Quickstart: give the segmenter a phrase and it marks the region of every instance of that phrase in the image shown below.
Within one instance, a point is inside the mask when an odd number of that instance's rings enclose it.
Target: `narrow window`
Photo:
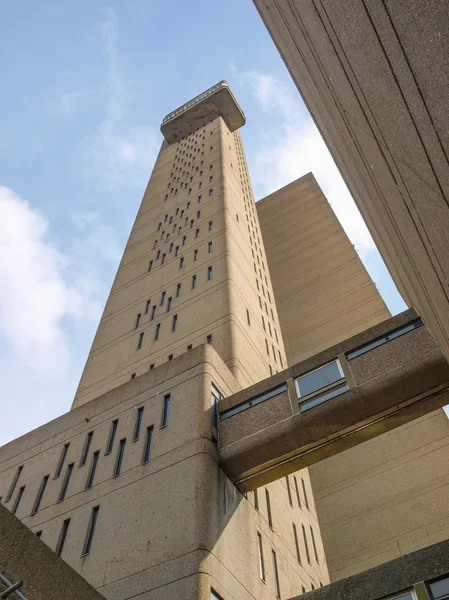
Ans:
[[[159,322],[156,326],[155,335],[155,340],[158,340],[159,338],[160,332],[160,328],[161,326]]]
[[[156,305],[153,305],[152,309],[151,318],[150,320],[154,320],[157,308]]]
[[[208,244],[208,252],[211,253],[212,251],[212,242],[211,240]]]
[[[165,300],[166,292],[167,291],[163,291],[161,295],[161,298],[160,305],[163,305]]]
[[[161,251],[162,250],[158,250],[156,258],[157,261],[160,257]]]
[[[182,268],[184,264],[184,257],[181,257],[180,260],[179,268]]]
[[[90,448],[94,432],[92,431],[88,432],[85,443],[80,462],[80,468],[82,465],[83,467],[86,462],[87,458]]]
[[[183,236],[182,243],[182,245],[185,245],[186,241],[186,236]]]
[[[162,224],[162,222],[159,222],[158,227],[157,231],[158,229],[158,232],[161,228]]]
[[[296,476],[293,476],[295,489],[296,496],[298,504],[298,507],[301,508],[301,503],[299,491],[298,485],[297,481]]]
[[[201,214],[201,212],[199,209],[197,212],[197,219],[199,219]]]
[[[289,503],[292,508],[293,506],[292,496],[291,492],[290,483],[288,475],[287,475],[285,479],[286,479],[286,483],[288,494]]]
[[[192,277],[192,286],[191,286],[193,290],[196,286],[196,277],[198,276],[194,275]]]
[[[257,531],[257,537],[258,553],[259,561],[260,577],[262,581],[265,581],[265,571],[263,555],[263,549],[262,538],[261,534]]]
[[[202,187],[202,182],[199,182],[199,189],[203,188]]]
[[[301,564],[301,557],[300,552],[299,541],[297,533],[296,525],[293,522],[292,527],[293,525],[293,531],[295,546],[298,563]]]
[[[162,256],[161,264],[164,264],[166,256],[166,254],[165,252]]]
[[[189,344],[187,347],[187,351],[191,351],[193,347],[192,344]]]
[[[161,423],[161,428],[165,427],[168,425],[168,421],[170,404],[170,394],[165,394],[164,396],[163,403],[163,407]]]
[[[118,424],[118,419],[112,420],[110,432],[105,454],[109,454],[112,451],[113,447]]]
[[[19,466],[15,474],[12,482],[4,502],[8,502],[12,496],[23,468],[23,464]]]
[[[277,564],[277,559],[275,551],[272,548],[272,564],[273,568],[274,578],[276,597],[280,599],[280,591],[279,578]]]
[[[57,544],[55,551],[58,556],[61,556],[66,538],[69,527],[70,522],[70,518],[64,520],[61,529]]]
[[[307,538],[306,533],[306,531],[303,524],[302,526],[301,524],[303,537],[304,542],[307,560],[309,564],[311,564],[309,551]]]
[[[266,338],[265,341],[266,347],[266,351],[269,357],[269,354],[270,356],[268,342]]]
[[[54,476],[54,479],[59,477],[61,473],[66,457],[69,446],[69,443],[68,443],[64,445],[58,465]]]
[[[174,316],[173,314],[172,327],[172,332],[174,332],[176,331],[178,316],[176,313]]]
[[[144,409],[144,407],[139,407],[137,410],[133,437],[133,441],[137,441],[139,439],[140,435],[141,426]]]
[[[268,523],[270,528],[273,529],[271,506],[269,490],[266,487],[265,490],[266,503],[267,511]]]
[[[153,265],[153,260],[151,260],[149,261],[148,272],[152,271],[151,270]]]
[[[100,506],[95,506],[97,507],[93,507],[88,527],[85,541],[83,549],[82,556],[84,556],[90,553],[93,539],[97,520]]]
[[[250,327],[251,323],[250,318],[250,314],[248,309],[246,309],[247,321],[247,322]]]
[[[193,228],[194,222],[193,218],[190,222],[190,228]]]
[[[305,483],[302,477],[301,479],[304,496],[305,506],[306,504],[307,509],[309,509],[309,506],[307,492]]]
[[[208,226],[208,230],[211,231],[213,226],[213,221],[209,221]]]
[[[152,365],[151,363],[149,369],[150,371],[154,369],[155,365],[153,362]]]
[[[200,230],[198,229],[197,228],[195,234],[195,238],[196,240],[199,236]]]
[[[208,334],[206,340],[207,338],[207,342],[208,344],[212,344],[212,334]]]
[[[139,335],[137,347],[137,350],[140,350],[142,346],[144,336],[144,332],[141,332]]]
[[[319,560],[317,550],[314,534],[312,527],[310,525],[310,531],[312,542],[312,544],[316,561],[319,565]]]
[[[72,463],[68,465],[65,476],[63,481],[58,499],[58,502],[62,502],[65,498],[69,484],[71,476],[73,471],[74,463]]]
[[[147,427],[145,442],[143,458],[143,464],[147,463],[150,459],[151,451],[151,447],[153,431],[153,425]]]
[[[254,497],[254,506],[257,511],[259,511],[258,491],[256,488],[253,493]]]
[[[33,515],[37,513],[39,509],[43,496],[49,477],[49,475],[45,475],[43,479],[39,488],[37,496],[34,504],[32,510],[31,515]]]
[[[201,195],[199,195],[197,201],[198,203],[201,202]]]
[[[171,354],[169,355],[168,356],[168,361],[169,361],[173,360],[173,356],[175,355]]]
[[[198,251],[196,248],[194,251],[194,261],[197,261],[198,257]]]
[[[151,302],[150,298],[149,300],[146,301],[145,314],[147,314],[149,310]]]
[[[173,297],[169,297],[167,303],[167,307],[166,312],[169,312],[171,308],[172,298]]]
[[[122,466],[123,459],[126,443],[126,438],[125,438],[121,440],[120,441],[117,453],[116,464],[115,462],[114,472],[113,476],[116,477],[120,475]]]
[[[13,515],[15,515],[19,506],[20,502],[24,492],[26,486],[21,486],[23,487],[20,487],[15,500],[11,511]]]
[[[209,281],[212,277],[212,266],[209,266],[208,269],[208,279]]]
[[[88,477],[86,485],[86,489],[90,489],[92,487],[98,462],[100,451],[97,451],[93,454],[91,463]]]
[[[38,530],[35,534],[37,538],[41,538],[43,532],[41,529],[39,532]]]
[[[177,284],[176,293],[176,297],[179,297],[180,295],[181,287],[181,283],[179,283]]]
[[[176,246],[175,251],[175,257],[178,256],[179,250],[179,246]]]
[[[212,182],[213,180],[213,176],[210,176],[209,178],[209,182]]]
[[[138,313],[136,319],[135,326],[136,330],[139,326],[141,317],[141,313]]]

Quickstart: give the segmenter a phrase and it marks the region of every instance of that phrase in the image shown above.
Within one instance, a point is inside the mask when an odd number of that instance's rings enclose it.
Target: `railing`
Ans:
[[[222,80],[222,81],[215,85],[210,88],[201,94],[197,96],[174,111],[170,113],[164,118],[162,122],[163,124],[190,108],[209,96],[210,96],[221,89],[229,87],[226,81]]]
[[[19,590],[22,585],[23,581],[18,581],[15,583],[10,582],[4,575],[3,573],[0,573],[0,582],[7,588],[0,592],[0,599],[8,598],[11,594],[15,594],[20,600],[28,600]]]

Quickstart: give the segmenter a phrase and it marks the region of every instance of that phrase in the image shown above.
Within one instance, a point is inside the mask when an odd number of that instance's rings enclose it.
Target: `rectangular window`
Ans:
[[[306,486],[303,478],[301,478],[302,485],[304,496],[305,506],[306,504],[307,509],[309,509],[309,505],[307,493]]]
[[[41,530],[39,531],[38,531],[35,533],[36,537],[41,538],[42,534],[42,530]]]
[[[62,525],[55,552],[58,556],[61,556],[66,538],[68,531],[70,522],[70,518],[64,520]]]
[[[153,425],[147,427],[145,442],[143,458],[143,462],[144,464],[148,462],[150,460],[153,431]]]
[[[301,564],[301,559],[299,542],[296,526],[293,522],[293,530],[294,540],[296,552],[297,559],[299,564]]]
[[[23,464],[17,469],[10,487],[4,502],[8,502],[12,496],[23,468]]]
[[[349,390],[348,384],[344,381],[344,375],[338,359],[302,376],[297,378],[295,382],[299,398],[311,396],[309,399],[300,403],[300,407],[301,411],[305,411],[331,399]]]
[[[197,200],[199,204],[200,201],[201,203],[201,195],[199,195]]]
[[[449,596],[449,577],[446,576],[433,581],[427,584],[432,600],[446,600]],[[402,598],[398,600],[409,600],[407,597]],[[412,596],[410,593],[410,599],[412,600]]]
[[[187,347],[187,351],[191,351],[193,347],[192,344],[189,344]]]
[[[279,579],[277,564],[277,559],[275,551],[272,548],[272,562],[274,578],[276,597],[279,598],[281,597]]]
[[[261,580],[265,582],[265,571],[263,553],[263,546],[261,533],[257,532],[257,538],[258,552],[259,562],[260,576]]]
[[[273,529],[271,506],[269,490],[266,487],[265,489],[266,505],[267,509],[267,513],[268,523],[270,528]]]
[[[65,498],[69,484],[71,476],[73,471],[74,463],[72,463],[68,465],[65,476],[63,481],[58,499],[58,502],[62,502]]]
[[[149,310],[151,302],[150,298],[149,300],[146,301],[145,314],[147,314]]]
[[[208,230],[211,231],[213,226],[213,222],[211,221],[209,221],[208,226]]]
[[[196,240],[199,236],[200,230],[198,229],[196,229],[195,234],[195,238]]]
[[[198,257],[198,251],[196,248],[194,251],[194,259],[192,260],[197,261]]]
[[[297,479],[296,480],[296,476],[293,476],[294,482],[295,490],[298,506],[300,509],[301,507],[301,503],[300,496]]]
[[[177,284],[176,293],[176,297],[179,297],[180,295],[181,287],[181,283],[179,283]]]
[[[173,314],[172,327],[172,332],[174,332],[176,331],[178,316],[176,313],[174,316]]]
[[[209,266],[208,269],[208,279],[209,281],[212,277],[212,266]]]
[[[94,432],[92,432],[94,431],[88,432],[85,443],[80,462],[80,468],[82,465],[83,467],[86,462],[90,448]]]
[[[141,332],[139,335],[137,347],[137,350],[140,350],[142,346],[144,336],[144,332]]]
[[[156,258],[157,261],[160,257],[161,251],[162,250],[158,250]]]
[[[170,394],[166,394],[164,395],[163,404],[163,408],[161,422],[161,428],[166,427],[168,424],[169,413],[170,403]]]
[[[306,553],[307,561],[310,565],[311,564],[309,551],[307,538],[306,533],[306,529],[305,531],[304,525],[301,525],[305,549]]]
[[[208,344],[212,344],[212,334],[208,334],[206,339]]]
[[[159,338],[161,325],[159,322],[156,326],[155,335],[155,340],[158,340]]]
[[[191,286],[193,290],[196,286],[196,277],[198,276],[194,275],[192,277],[192,284]]]
[[[151,363],[149,369],[150,371],[154,369],[155,365],[153,362],[152,365]]]
[[[66,458],[67,453],[70,443],[66,443],[63,448],[62,451],[57,468],[55,473],[54,478],[55,479],[59,477],[62,471],[63,466]]]
[[[88,477],[86,485],[86,489],[90,489],[92,487],[98,462],[100,451],[97,451],[93,454],[91,463]]]
[[[154,320],[157,308],[156,305],[153,305],[152,309],[151,316],[150,320]]]
[[[112,451],[114,443],[116,433],[118,424],[118,419],[112,420],[110,432],[105,454],[109,454]]]
[[[171,308],[172,301],[172,297],[169,297],[167,303],[167,307],[166,312],[169,312]]]
[[[136,415],[136,419],[134,428],[133,441],[137,441],[139,439],[140,435],[141,426],[144,409],[144,407],[138,407]]]
[[[175,251],[175,257],[178,256],[179,250],[179,246],[176,246]]]
[[[114,472],[113,476],[116,477],[120,475],[122,466],[124,453],[126,444],[126,438],[120,440],[119,446],[118,448],[116,461],[114,469]]]
[[[197,212],[197,217],[199,220],[201,212],[199,209]]]
[[[173,354],[169,354],[171,355],[168,355],[168,361],[174,360],[173,359],[174,355]]]
[[[211,189],[213,188],[209,189],[209,196],[211,197],[213,194],[213,189]]]
[[[289,503],[292,508],[293,506],[293,504],[291,491],[289,478],[288,474],[285,478],[288,495]]]
[[[259,511],[258,491],[256,488],[253,492],[254,498],[254,506],[257,511]]]
[[[141,313],[138,313],[136,319],[135,326],[136,330],[139,326],[141,317]]]
[[[49,475],[45,475],[43,479],[39,488],[37,496],[31,512],[31,516],[37,513],[39,509],[43,496],[49,477]]]
[[[182,268],[184,264],[184,257],[181,257],[180,260],[179,268]]]
[[[161,295],[161,299],[160,303],[161,307],[164,303],[166,294],[166,291],[163,291]]]
[[[315,558],[317,563],[319,564],[319,558],[318,556],[316,544],[313,530],[311,526],[310,527],[310,531],[314,553]]]
[[[98,517],[99,510],[100,506],[92,507],[92,511],[88,527],[85,541],[83,549],[82,556],[84,556],[90,553],[92,545],[95,529]]]
[[[165,252],[162,256],[161,264],[164,264],[166,256],[166,254]]]
[[[148,267],[148,271],[149,273],[152,269],[153,264],[153,260],[150,260],[149,263]]]
[[[212,251],[212,242],[211,240],[208,244],[208,252],[211,253]]]
[[[23,487],[20,487],[15,500],[11,511],[13,515],[15,515],[19,506],[21,500],[26,486],[21,486]]]
[[[249,326],[251,325],[250,316],[249,310],[247,308],[246,310],[247,322]]]
[[[182,243],[182,245],[185,245],[186,243],[186,236],[183,236]]]
[[[169,252],[170,253],[172,252],[174,244],[172,243],[174,242],[170,243]]]

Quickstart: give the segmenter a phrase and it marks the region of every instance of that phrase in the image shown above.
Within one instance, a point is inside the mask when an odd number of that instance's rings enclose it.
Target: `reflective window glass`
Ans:
[[[297,390],[300,397],[302,397],[307,395],[338,381],[344,377],[338,360],[336,360],[296,379]]]

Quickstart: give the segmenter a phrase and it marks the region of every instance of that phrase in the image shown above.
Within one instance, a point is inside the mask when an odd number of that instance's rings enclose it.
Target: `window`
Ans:
[[[273,529],[271,506],[269,490],[265,487],[265,495],[266,501],[267,513],[268,523],[270,528]]]
[[[202,182],[199,182],[199,189],[203,188],[202,187]]]
[[[214,221],[209,221],[208,226],[208,230],[210,231],[212,230],[213,222]]]
[[[61,456],[55,473],[54,478],[55,479],[59,477],[62,471],[62,470],[66,457],[69,446],[69,442],[65,444],[62,450]]]
[[[314,553],[315,558],[317,563],[319,564],[319,558],[318,556],[316,544],[313,530],[311,526],[310,527],[310,531]]]
[[[211,240],[208,244],[208,252],[211,253],[212,251],[212,242]]]
[[[143,458],[143,464],[147,463],[150,459],[153,430],[153,425],[147,427],[146,434],[144,449]]]
[[[249,310],[247,308],[246,310],[247,322],[249,326],[251,325],[250,316]]]
[[[208,334],[206,340],[207,340],[207,344],[212,344],[212,334]]]
[[[298,506],[300,509],[301,507],[301,503],[299,491],[298,484],[296,476],[293,476],[294,482],[295,490]]]
[[[141,426],[144,409],[144,407],[139,407],[137,410],[133,437],[133,441],[137,441],[139,439],[140,435]]]
[[[293,522],[292,527],[293,525],[293,530],[294,540],[296,552],[297,559],[299,564],[301,564],[301,557],[300,552],[299,541],[297,533],[296,525]]]
[[[306,531],[304,527],[304,525],[301,525],[303,537],[305,548],[307,560],[308,563],[311,564],[309,551],[307,538],[306,535]]]
[[[187,347],[187,351],[191,351],[193,347],[192,344],[189,344]]]
[[[183,236],[182,243],[182,245],[185,245],[186,241],[186,236]]]
[[[201,212],[199,209],[197,212],[197,219],[199,219],[201,214]]]
[[[180,295],[181,287],[181,283],[178,283],[176,289],[176,297],[179,297]]]
[[[168,425],[168,421],[170,404],[170,395],[169,393],[164,395],[163,404],[163,408],[161,422],[161,428],[165,427]]]
[[[396,329],[383,336],[376,339],[361,346],[356,349],[351,351],[346,354],[346,358],[350,360],[365,353],[398,337],[415,329],[423,324],[421,319],[418,319],[413,322]]]
[[[291,491],[289,477],[288,475],[285,477],[286,481],[286,485],[288,494],[288,498],[290,506],[293,507],[293,504]]]
[[[58,502],[62,502],[65,498],[70,480],[73,471],[74,463],[72,463],[68,465],[64,479],[62,485],[58,499]]]
[[[223,598],[216,593],[211,587],[211,596],[210,600],[223,600]]]
[[[174,356],[175,355],[172,354],[168,355],[168,361],[172,361]]]
[[[12,482],[4,502],[8,502],[12,496],[23,468],[23,464],[19,466],[15,474]],[[65,455],[63,450],[64,459]],[[67,447],[68,449],[68,445],[67,443]],[[56,479],[57,475],[55,475]],[[60,461],[61,463],[61,458]],[[62,463],[61,466],[62,468]],[[58,467],[59,469],[59,464]]]
[[[213,180],[213,176],[210,176],[209,178],[209,182],[212,182]]]
[[[198,249],[195,249],[194,252],[194,259],[193,257],[194,262],[198,260]]]
[[[301,398],[311,396],[306,400],[300,401],[300,410],[305,411],[331,399],[349,390],[348,386],[344,379],[344,375],[339,362],[337,359],[304,375],[300,376],[295,380],[298,396]]]
[[[211,189],[213,188],[209,189],[209,196],[211,197],[213,194],[213,189]]]
[[[169,312],[171,307],[172,301],[172,297],[169,297],[167,303],[167,307],[166,312]]]
[[[149,261],[148,272],[152,271],[151,270],[153,265],[153,260],[151,260]]]
[[[157,230],[160,231],[162,224],[162,222],[159,222]]]
[[[305,506],[306,504],[307,509],[309,509],[309,506],[307,492],[305,483],[303,478],[301,478],[302,485],[304,496]]]
[[[153,305],[151,315],[151,319],[149,320],[154,320],[157,308],[156,305]]]
[[[199,236],[200,230],[198,229],[196,229],[195,234],[195,238],[196,240]]]
[[[150,298],[149,300],[146,301],[145,314],[147,314],[149,310],[151,302]]]
[[[156,258],[157,261],[160,257],[161,251],[162,250],[158,250]]]
[[[105,454],[109,454],[112,451],[113,447],[118,424],[118,419],[112,420],[110,432]]]
[[[49,477],[49,475],[45,475],[43,479],[39,488],[38,493],[31,512],[31,516],[37,513],[39,509],[43,496]]]
[[[212,277],[212,266],[209,266],[208,269],[208,279],[209,281]]]
[[[277,559],[275,551],[272,548],[272,564],[273,568],[274,580],[276,596],[278,598],[280,598],[280,591],[279,578],[277,564]]]
[[[140,350],[142,346],[144,336],[144,332],[141,332],[139,335],[137,347],[137,350]]]
[[[90,448],[93,436],[94,431],[90,431],[87,435],[79,466],[83,466],[86,462],[87,458]]]
[[[197,201],[198,203],[201,202],[201,195],[199,195]]]
[[[166,291],[163,291],[161,295],[161,299],[160,303],[161,307],[164,303],[166,294]]]
[[[212,383],[211,390],[211,397],[212,419],[212,423],[215,428],[219,427],[218,426],[218,402],[223,399],[223,395],[219,389]]]
[[[184,264],[184,257],[181,257],[180,260],[179,268],[182,268]]]
[[[260,577],[262,581],[265,581],[265,571],[263,555],[263,546],[261,533],[257,532],[257,539],[258,553],[259,561]]]
[[[253,492],[254,500],[254,506],[257,511],[259,511],[258,491],[256,488]]]
[[[176,331],[178,316],[176,313],[174,316],[173,314],[172,325],[172,332],[174,332]]]
[[[90,489],[92,487],[98,462],[100,451],[97,451],[93,454],[91,463],[88,477],[86,485],[86,489]]]
[[[121,440],[120,441],[117,453],[116,464],[115,462],[114,472],[113,476],[116,477],[120,475],[122,466],[123,459],[126,443],[126,438],[125,438]]]
[[[162,256],[161,264],[164,264],[166,255],[166,254],[165,252]]]
[[[19,506],[21,500],[26,486],[21,486],[23,487],[20,487],[17,495],[15,500],[11,511],[13,515],[15,515]]]
[[[152,365],[151,363],[149,369],[150,371],[154,369],[155,365],[153,362]]]
[[[432,600],[446,600],[449,596],[449,577],[445,576],[445,577],[432,582],[428,582],[428,587]]]
[[[175,251],[175,257],[178,256],[179,250],[179,246],[176,246]]]
[[[156,326],[155,335],[155,340],[157,340],[159,339],[160,331],[161,324],[159,322]]]
[[[42,534],[42,530],[41,530],[39,531],[38,531],[35,533],[36,537],[41,538]]]
[[[82,556],[84,556],[90,553],[92,545],[95,530],[98,517],[99,510],[100,506],[96,506],[92,508],[91,516],[88,527],[85,541],[83,549]]]
[[[70,518],[64,520],[62,525],[55,552],[58,556],[61,556],[66,538],[69,527],[70,522]]]

